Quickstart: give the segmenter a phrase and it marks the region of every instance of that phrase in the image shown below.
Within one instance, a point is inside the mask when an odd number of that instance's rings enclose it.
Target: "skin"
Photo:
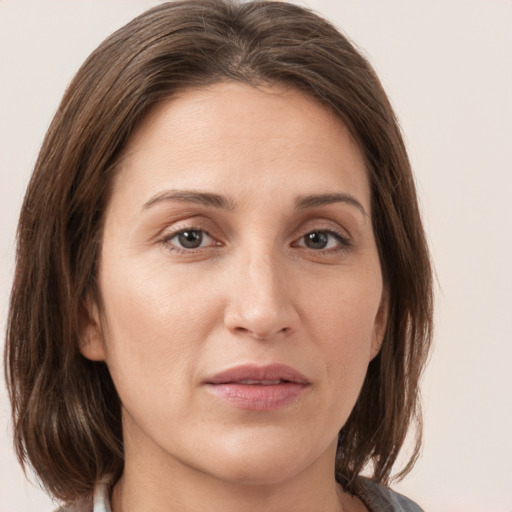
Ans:
[[[113,510],[178,511],[366,511],[361,502],[343,492],[333,477],[337,435],[353,408],[370,362],[379,350],[385,328],[387,309],[380,265],[371,222],[370,190],[362,154],[346,127],[315,99],[278,85],[258,89],[238,83],[226,82],[184,92],[153,109],[134,133],[125,150],[106,213],[98,281],[104,305],[101,314],[91,301],[81,349],[87,359],[106,361],[121,399],[126,458],[125,472],[112,493]],[[244,411],[208,392],[204,379],[228,368],[249,363],[260,365],[283,363],[301,372],[309,381],[304,392],[292,403],[271,411]],[[187,250],[177,232],[194,229],[203,236],[200,247]],[[221,195],[226,205],[204,204],[189,191]],[[309,195],[341,194],[341,200],[305,201],[299,209],[296,201]],[[309,233],[327,243],[324,247],[308,245]]]

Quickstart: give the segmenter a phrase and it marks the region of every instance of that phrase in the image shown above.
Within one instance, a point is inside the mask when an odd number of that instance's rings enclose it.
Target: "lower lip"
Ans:
[[[297,401],[306,390],[307,385],[298,383],[288,382],[272,385],[250,385],[235,383],[213,384],[207,384],[207,388],[210,392],[234,406],[243,409],[257,411],[271,411],[285,407]]]

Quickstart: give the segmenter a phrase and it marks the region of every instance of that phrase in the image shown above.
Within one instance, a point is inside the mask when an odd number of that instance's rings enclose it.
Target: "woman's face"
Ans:
[[[362,155],[345,126],[316,101],[296,91],[277,86],[260,89],[228,82],[187,91],[154,108],[129,141],[116,177],[106,213],[98,281],[104,306],[103,317],[92,304],[90,321],[84,333],[82,352],[88,359],[105,360],[121,399],[127,467],[132,460],[145,467],[189,468],[224,480],[251,483],[277,482],[308,471],[327,471],[332,475],[337,436],[355,404],[370,360],[379,350],[387,316],[381,272],[371,221],[370,191]]]

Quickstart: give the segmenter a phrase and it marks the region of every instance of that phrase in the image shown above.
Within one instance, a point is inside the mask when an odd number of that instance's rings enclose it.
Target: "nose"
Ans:
[[[251,254],[241,257],[232,276],[232,293],[225,312],[225,325],[228,330],[238,336],[243,336],[261,340],[268,340],[278,337],[285,337],[297,331],[299,320],[299,314],[295,305],[293,290],[293,283],[286,264],[271,254],[264,255],[254,250]]]

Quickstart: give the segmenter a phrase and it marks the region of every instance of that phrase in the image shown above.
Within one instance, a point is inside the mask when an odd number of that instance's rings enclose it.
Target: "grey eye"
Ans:
[[[198,230],[187,230],[175,235],[174,239],[175,238],[181,247],[189,249],[192,249],[200,247],[203,241],[203,232]]]
[[[304,235],[304,242],[305,246],[311,249],[323,249],[327,247],[329,240],[330,234],[324,231],[315,231]]]

